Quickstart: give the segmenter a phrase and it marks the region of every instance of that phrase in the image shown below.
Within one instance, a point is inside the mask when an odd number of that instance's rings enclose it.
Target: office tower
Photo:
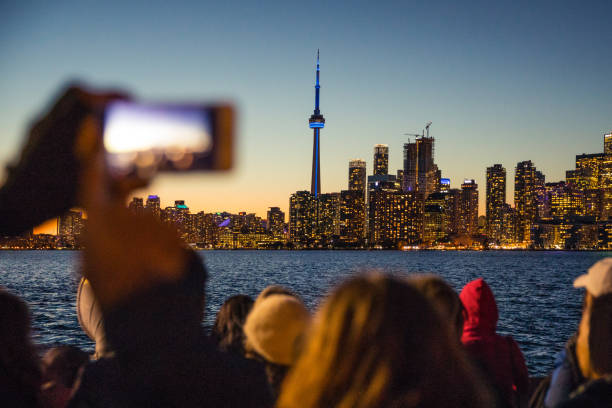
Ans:
[[[562,181],[557,183],[546,183],[547,197],[550,208],[550,217],[554,220],[562,220],[569,221],[571,217],[583,216],[585,208],[584,204],[585,198],[583,192],[578,189],[573,185]]]
[[[132,201],[129,203],[128,208],[132,213],[138,215],[142,215],[144,212],[143,199],[138,197],[133,197]]]
[[[364,241],[365,215],[365,203],[363,195],[359,190],[344,190],[340,192],[339,203],[339,239],[342,244],[348,246],[362,246]]]
[[[446,192],[431,193],[425,201],[423,219],[423,243],[430,245],[447,237],[449,233],[449,223],[448,198],[449,194]]]
[[[321,188],[320,165],[320,131],[324,128],[325,120],[320,111],[319,103],[320,97],[320,87],[319,78],[320,74],[319,57],[319,51],[317,51],[316,81],[315,86],[315,106],[313,114],[309,119],[309,126],[313,131],[313,158],[311,184],[311,193],[316,199],[320,193]]]
[[[525,245],[531,245],[533,241],[533,236],[532,231],[537,215],[536,184],[538,183],[536,179],[536,169],[531,161],[518,162],[515,171],[515,186],[514,199],[516,211],[517,243],[521,243]]]
[[[448,224],[449,234],[459,234],[461,230],[461,189],[449,189],[448,193],[447,202],[448,219]]]
[[[267,213],[267,231],[272,234],[276,238],[282,238],[284,234],[285,214],[279,207],[270,207]]]
[[[82,212],[70,210],[59,217],[58,222],[58,234],[62,237],[68,237],[73,238],[79,235],[83,232],[83,224]]]
[[[449,178],[440,178],[439,189],[438,187],[439,192],[448,192],[450,189],[451,182]]]
[[[474,235],[478,233],[478,186],[473,179],[465,179],[463,184],[461,186],[460,211],[460,232],[469,235]]]
[[[307,246],[313,242],[316,229],[316,221],[317,199],[308,191],[298,191],[290,196],[289,211],[289,240],[293,243],[299,246]]]
[[[403,186],[404,182],[404,173],[403,169],[398,169],[396,175],[396,180],[397,182],[400,187]]]
[[[330,244],[334,236],[339,236],[339,209],[340,193],[326,193],[320,195],[317,203],[318,207],[318,226],[316,235],[316,239],[322,244]]]
[[[389,150],[388,145],[380,144],[374,145],[374,154],[373,175],[388,175],[388,158]]]
[[[504,206],[506,202],[506,169],[500,164],[496,164],[491,167],[488,167],[486,171],[486,235],[491,239],[500,242],[503,234],[503,220]]]
[[[576,164],[575,169],[566,171],[566,182],[574,188],[580,190],[584,196],[584,214],[597,220],[601,217],[603,192],[604,190],[600,189],[600,182],[606,180],[606,173],[604,164],[606,161],[606,154],[601,153],[595,154],[586,154],[576,155]]]
[[[145,212],[149,213],[159,220],[160,217],[160,211],[161,213],[160,204],[160,198],[156,195],[148,195],[145,208]]]
[[[366,161],[359,159],[354,159],[349,162],[348,189],[352,191],[360,191],[365,199],[366,179]]]
[[[612,131],[608,132],[610,133],[604,134],[604,154],[608,155],[612,155]]]
[[[434,138],[423,136],[416,138],[414,142],[409,142],[404,144],[404,183],[402,187],[404,191],[418,191],[422,193],[425,198],[430,194],[438,190],[440,177],[440,173],[437,166],[434,162]]]
[[[507,245],[513,245],[517,242],[517,238],[516,209],[512,207],[508,203],[504,204],[503,221],[503,225],[502,244]]]
[[[400,246],[416,244],[421,238],[423,203],[414,192],[405,193],[399,190],[395,184],[387,182],[388,183],[380,183],[370,192],[368,212],[368,235],[370,244],[387,248],[396,248]]]

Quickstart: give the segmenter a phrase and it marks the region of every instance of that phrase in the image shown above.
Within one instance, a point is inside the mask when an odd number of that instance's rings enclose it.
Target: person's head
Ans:
[[[255,300],[255,304],[266,298],[272,295],[285,295],[292,296],[299,300],[301,300],[298,295],[291,290],[285,287],[278,285],[269,285],[261,291]]]
[[[612,258],[605,258],[589,268],[588,273],[580,276],[574,282],[574,287],[582,287],[586,288],[585,298],[582,317],[579,327],[577,345],[577,353],[579,365],[584,376],[588,378],[595,378],[612,373]]]
[[[459,295],[461,301],[464,308],[464,316],[463,339],[474,334],[479,335],[489,335],[495,333],[499,316],[497,306],[493,292],[483,278],[478,278],[466,284]]]
[[[29,311],[27,305],[18,297],[0,287],[0,368],[0,389],[14,392],[14,397],[23,398],[24,402],[36,403],[40,398],[40,392],[41,374],[37,354],[30,337],[31,332]]]
[[[221,307],[217,315],[212,331],[212,336],[222,350],[230,351],[244,354],[244,335],[243,328],[246,318],[252,307],[254,302],[248,295],[236,295],[227,299]]]
[[[257,359],[265,363],[268,380],[272,388],[273,393],[277,394],[281,383],[288,369],[293,363],[299,351],[304,334],[310,323],[310,315],[304,304],[294,296],[283,294],[271,294],[265,298],[257,300],[248,316],[244,326],[245,342],[245,353],[247,357]]]
[[[414,406],[427,407],[482,406],[481,402],[488,400],[488,391],[477,392],[470,366],[456,342],[429,301],[405,280],[381,274],[353,277],[340,285],[326,300],[315,316],[313,325],[300,356],[284,382],[278,405],[282,407],[317,407],[330,406],[345,407]]]
[[[66,407],[72,393],[79,370],[89,361],[89,355],[75,346],[63,345],[49,349],[44,355],[41,363],[43,376],[42,393],[48,405],[54,408],[61,408]]]
[[[464,320],[463,315],[464,308],[458,295],[453,288],[448,285],[443,279],[435,275],[416,275],[410,278],[410,283],[422,294],[429,299],[441,315],[444,321],[450,325],[450,329],[456,334],[459,342],[463,331]]]

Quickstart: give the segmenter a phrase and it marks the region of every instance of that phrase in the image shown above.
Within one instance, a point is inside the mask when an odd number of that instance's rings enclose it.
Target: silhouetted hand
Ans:
[[[88,141],[100,140],[101,123],[93,116],[89,116],[84,122],[78,139],[83,141],[82,145],[91,147],[95,150],[90,153],[84,152],[90,159],[83,171],[82,201],[87,211],[88,217],[85,243],[83,273],[90,281],[95,294],[103,309],[107,310],[137,294],[159,283],[177,280],[183,275],[187,261],[187,252],[175,229],[160,223],[150,215],[139,216],[132,213],[126,208],[125,197],[135,187],[139,186],[139,181],[112,182],[107,176],[103,154],[100,146],[91,145]]]
[[[17,164],[8,167],[8,178],[0,193],[0,231],[9,234],[18,234],[51,218],[62,214],[77,204],[77,193],[79,188],[82,163],[87,161],[87,157],[82,154],[83,146],[77,146],[77,134],[84,118],[89,115],[101,117],[105,105],[111,100],[125,97],[117,92],[91,93],[72,85],[62,95],[45,115],[36,121],[29,132],[28,138],[22,150]]]

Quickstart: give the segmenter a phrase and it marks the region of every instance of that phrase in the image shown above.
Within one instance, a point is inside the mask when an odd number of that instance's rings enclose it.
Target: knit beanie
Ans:
[[[244,327],[244,332],[248,345],[256,352],[271,363],[287,366],[291,365],[296,353],[296,344],[304,334],[310,322],[310,314],[302,302],[293,296],[278,294],[273,294],[263,299],[258,299],[247,317]]]

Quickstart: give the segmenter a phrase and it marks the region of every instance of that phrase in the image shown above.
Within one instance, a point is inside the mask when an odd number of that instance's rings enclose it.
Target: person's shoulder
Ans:
[[[582,385],[571,395],[569,400],[560,406],[562,408],[599,407],[612,406],[612,375],[605,376],[606,377],[591,381]]]

